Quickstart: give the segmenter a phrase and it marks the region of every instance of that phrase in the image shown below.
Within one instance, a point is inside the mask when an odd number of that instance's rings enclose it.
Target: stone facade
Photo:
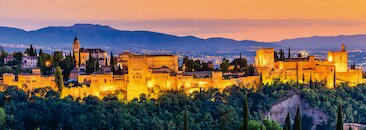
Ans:
[[[17,86],[24,90],[33,90],[37,88],[51,87],[52,88],[55,90],[57,90],[57,88],[55,86],[55,77],[52,75],[47,76],[41,75],[40,69],[38,68],[33,68],[32,71],[32,73],[22,73],[20,74],[16,77],[14,74],[8,73],[3,74],[3,84],[10,86]]]
[[[108,59],[108,55],[107,52],[101,49],[97,48],[80,48],[80,43],[77,37],[75,37],[73,44],[73,54],[75,58],[76,65],[79,66],[79,61],[81,66],[86,64],[86,61],[88,61],[90,57],[95,58],[97,59],[100,65],[102,65],[106,66],[105,63],[109,64]],[[107,59],[107,62],[104,61],[106,61]]]
[[[337,84],[343,82],[347,82],[351,85],[355,85],[363,82],[362,75],[362,70],[354,69],[348,69],[348,54],[343,44],[341,51],[329,52],[328,55],[328,60],[324,61],[320,60],[316,60],[314,56],[310,56],[306,58],[286,58],[282,61],[274,61],[274,55],[272,55],[275,49],[270,49],[266,48],[257,50],[255,65],[257,74],[262,76],[263,83],[271,83],[275,79],[279,79],[285,82],[291,82],[308,83],[310,80],[314,82],[316,81],[318,82],[325,81],[328,88],[333,88]]]

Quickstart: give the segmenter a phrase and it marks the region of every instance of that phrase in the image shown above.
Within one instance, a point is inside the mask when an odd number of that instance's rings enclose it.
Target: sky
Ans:
[[[166,33],[181,36],[191,35],[203,38],[218,37],[232,38],[238,40],[277,41],[284,39],[300,37],[317,36],[351,35],[354,34],[366,34],[366,0],[0,0],[0,26],[14,27],[29,30],[33,30],[49,26],[70,26],[76,23],[88,23],[106,25],[122,30],[145,30]]]

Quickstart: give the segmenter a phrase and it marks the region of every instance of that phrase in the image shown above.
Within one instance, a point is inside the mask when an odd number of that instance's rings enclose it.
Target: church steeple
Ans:
[[[345,52],[345,48],[346,48],[344,44],[342,44],[342,52]]]
[[[74,42],[77,41],[78,41],[77,35],[76,37],[75,35]]]
[[[79,62],[80,57],[79,53],[80,55],[79,49],[80,51],[80,43],[76,35],[73,42],[73,53],[76,63],[77,67],[78,65],[80,61]]]
[[[77,52],[80,48],[80,43],[76,35],[73,42],[73,50],[76,51],[77,49]]]

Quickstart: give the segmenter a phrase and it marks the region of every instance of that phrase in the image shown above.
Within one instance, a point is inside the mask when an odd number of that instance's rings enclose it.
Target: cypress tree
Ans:
[[[115,74],[116,74],[116,72],[114,66],[112,64],[111,69],[112,73]]]
[[[293,130],[302,130],[302,122],[301,118],[300,109],[298,105],[297,110],[296,117],[295,117]]]
[[[311,72],[310,75],[309,83],[310,89],[312,86],[312,78],[311,74],[312,76]]]
[[[302,79],[303,83],[305,83],[305,76],[303,72]]]
[[[290,113],[288,113],[285,121],[285,125],[284,130],[291,130],[291,127],[292,123],[291,125]]]
[[[243,111],[243,130],[249,130],[249,112],[248,107],[247,94],[244,95]]]
[[[108,61],[106,57],[105,62],[105,66],[108,66]]]
[[[342,111],[342,107],[339,103],[338,108],[337,119],[336,130],[343,130],[343,118]]]
[[[335,88],[336,86],[336,70],[334,68],[334,77],[333,81],[334,79],[333,84]]]
[[[350,128],[347,130],[353,130],[352,127],[348,127]]]
[[[42,49],[39,49],[39,56],[42,55],[43,55],[43,53]]]
[[[298,62],[296,62],[296,82],[298,85],[299,81],[299,77],[298,74],[299,76],[298,72],[299,68],[298,67]]]
[[[291,58],[291,55],[290,48],[289,46],[288,53],[288,58]]]
[[[114,73],[112,74],[116,74],[114,66],[115,64],[114,63],[114,59],[113,52],[111,52],[110,56],[111,55],[110,61],[111,71]]]
[[[79,50],[78,61],[78,65],[80,68],[81,62],[81,57],[80,52]]]
[[[280,51],[280,61],[283,61],[284,59],[284,53],[282,49]]]
[[[115,65],[114,60],[113,52],[111,52],[110,56],[111,54],[110,63],[111,67],[113,65]]]
[[[185,105],[184,119],[184,130],[188,130],[189,128],[189,118],[187,108]]]
[[[60,66],[58,66],[56,67],[55,76],[55,81],[56,85],[58,88],[59,92],[61,92],[64,86],[63,82],[63,78],[62,71]]]
[[[99,71],[100,65],[98,60],[97,59],[95,67],[95,71]]]
[[[118,74],[121,75],[122,75],[123,71],[122,73],[122,69],[120,65],[118,67]]]
[[[266,130],[266,128],[262,123],[260,126],[260,130]]]

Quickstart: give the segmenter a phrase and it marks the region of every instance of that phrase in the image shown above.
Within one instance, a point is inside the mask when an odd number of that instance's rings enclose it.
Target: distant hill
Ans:
[[[106,26],[95,24],[76,24],[72,26],[51,26],[32,31],[26,31],[21,29],[5,27],[0,27],[0,44],[4,43],[13,44],[34,44],[40,46],[51,47],[65,49],[71,49],[72,41],[76,35],[81,43],[82,47],[102,47],[103,49],[118,50],[130,50],[153,49],[164,50],[181,51],[220,52],[230,51],[234,52],[250,50],[263,47],[288,47],[301,49],[305,48],[312,49],[330,49],[339,48],[343,42],[351,49],[366,49],[366,35],[351,35],[329,36],[317,36],[301,38],[288,39],[277,42],[264,42],[245,40],[240,41],[226,38],[212,38],[204,39],[192,36],[178,36],[148,31],[131,31],[119,30]]]
[[[183,37],[160,33],[147,31],[127,31],[119,30],[106,26],[91,24],[76,24],[72,26],[62,26],[54,27],[52,26],[32,31],[27,31],[19,29],[6,27],[0,27],[0,43],[21,44],[33,44],[41,46],[54,47],[69,49],[71,49],[72,42],[75,36],[77,36],[81,42],[81,46],[88,47],[102,47],[119,50],[148,49],[170,50],[177,51],[215,51],[220,50],[235,51],[239,51],[262,47],[276,47],[276,45],[269,43],[246,40],[240,41],[222,38],[214,38],[204,39],[191,36],[185,36]]]
[[[360,35],[349,35],[329,36],[317,36],[301,38],[288,39],[277,42],[272,43],[281,46],[291,46],[291,48],[298,48],[317,49],[333,49],[337,48],[338,49],[340,48],[342,44],[344,44],[350,49],[366,49],[366,35],[362,34],[358,34]]]

